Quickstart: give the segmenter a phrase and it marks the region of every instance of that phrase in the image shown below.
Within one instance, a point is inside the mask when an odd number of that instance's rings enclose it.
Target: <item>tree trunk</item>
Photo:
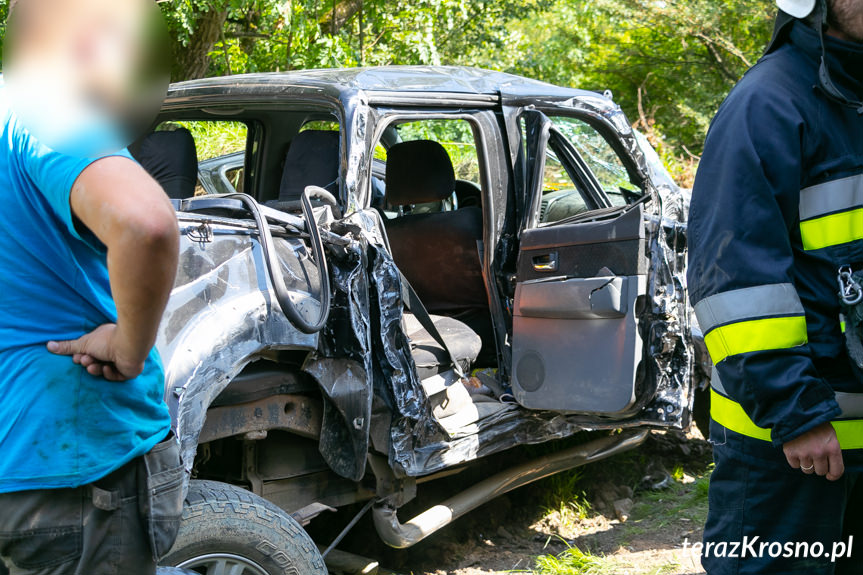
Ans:
[[[333,10],[329,11],[325,17],[319,21],[322,30],[329,31],[334,35],[339,32],[350,19],[359,12],[362,6],[362,0],[342,0],[334,4]]]
[[[228,12],[227,8],[212,7],[209,11],[198,14],[197,25],[186,47],[178,43],[174,43],[174,63],[172,74],[172,81],[192,80],[205,77],[209,71],[210,63],[209,53],[213,50],[215,43],[221,38]]]

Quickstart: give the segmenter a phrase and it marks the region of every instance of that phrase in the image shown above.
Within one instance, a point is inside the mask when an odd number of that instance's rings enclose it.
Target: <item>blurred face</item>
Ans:
[[[842,39],[856,42],[863,43],[863,0],[828,0],[828,20],[831,33],[836,36]]]
[[[61,152],[87,156],[114,151],[128,144],[154,116],[163,98],[167,84],[167,54],[163,51],[167,43],[160,13],[153,0],[27,0],[16,4],[11,17],[5,46],[4,79],[14,111],[27,128],[43,143]]]

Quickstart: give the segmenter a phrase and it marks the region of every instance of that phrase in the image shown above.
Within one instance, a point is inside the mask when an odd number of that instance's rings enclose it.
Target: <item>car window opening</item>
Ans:
[[[130,148],[132,155],[162,186],[171,199],[183,199],[195,196],[240,192],[244,191],[245,152],[249,133],[248,126],[242,121],[197,121],[173,120],[160,123],[155,130],[134,143]]]
[[[429,119],[401,122],[389,133],[390,144],[377,146],[372,177],[373,207],[383,215],[394,260],[430,313],[446,318],[446,329],[455,334],[453,348],[456,355],[475,347],[476,365],[496,366],[496,356],[487,294],[481,264],[480,251],[483,239],[483,227],[481,175],[474,130],[469,121],[462,119]]]
[[[621,206],[632,203],[643,195],[641,188],[630,180],[630,176],[622,160],[606,138],[595,128],[585,121],[576,118],[561,116],[553,116],[552,120],[556,129],[574,146],[581,158],[588,167],[612,206]]]

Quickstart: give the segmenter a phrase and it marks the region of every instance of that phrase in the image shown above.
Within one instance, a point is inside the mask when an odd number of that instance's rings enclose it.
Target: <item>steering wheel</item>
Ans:
[[[305,188],[305,194],[310,200],[314,200],[331,207],[334,215],[337,219],[341,219],[342,215],[336,196],[322,187],[311,185]],[[266,206],[286,212],[299,212],[302,208],[302,204],[301,200],[294,200],[286,201],[275,200],[266,202]]]
[[[455,183],[455,191],[458,201],[459,208],[466,207],[481,207],[482,201],[482,188],[475,183],[468,180],[457,179]]]

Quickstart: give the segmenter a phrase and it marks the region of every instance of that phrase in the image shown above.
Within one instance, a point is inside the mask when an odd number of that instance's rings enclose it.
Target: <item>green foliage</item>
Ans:
[[[593,511],[583,488],[583,469],[577,469],[570,471],[556,474],[545,481],[544,504],[546,514],[557,513],[561,523],[570,527],[591,516]]]
[[[581,551],[578,547],[568,546],[566,550],[557,555],[544,555],[537,558],[533,573],[537,575],[575,575],[596,574],[606,572],[603,559]]]
[[[775,7],[772,0],[476,0],[421,0],[407,4],[369,0],[177,0],[163,4],[172,32],[180,43],[188,43],[202,14],[208,9],[228,10],[224,29],[210,51],[210,75],[305,68],[408,64],[463,64],[503,70],[555,83],[602,91],[609,88],[628,115],[647,136],[678,179],[689,185],[711,117],[729,89],[758,57],[769,38]]]
[[[686,484],[682,483],[683,473],[683,468],[678,465],[672,475],[675,481],[669,488],[659,491],[651,491],[642,493],[636,500],[631,519],[634,524],[644,520],[649,519],[659,527],[680,522],[681,518],[691,521],[694,525],[703,524],[706,519],[707,511],[709,478],[712,468],[712,463],[704,473],[696,477],[696,481]]]
[[[160,3],[172,38],[175,80],[201,76],[312,68],[413,64],[448,64],[471,65],[507,71],[558,84],[596,90],[610,89],[629,117],[658,150],[674,175],[689,184],[710,120],[721,100],[749,65],[755,62],[769,38],[775,7],[773,0],[420,0],[408,3],[379,0],[171,0]],[[9,0],[0,0],[0,17],[4,22]]]
[[[6,24],[8,17],[8,0],[0,0],[0,63],[2,63],[3,55],[3,47],[2,42],[5,38],[6,28]]]
[[[678,526],[683,522],[691,526],[703,525],[708,511],[708,486],[713,464],[696,468],[696,481],[684,483],[684,466],[676,463],[672,476],[676,479],[666,488],[658,491],[646,490],[636,490],[634,497],[635,504],[628,520],[614,526],[617,536],[617,544],[624,546],[643,538],[645,533],[662,529],[672,525]],[[615,575],[619,573],[634,573],[657,574],[679,572],[680,564],[670,561],[649,570],[640,565],[633,565],[626,555],[613,554],[605,556],[597,556],[568,544],[566,549],[558,555],[547,554],[536,557],[532,575]],[[644,453],[628,452],[606,462],[592,464],[590,473],[605,478],[614,477],[614,482],[619,484],[621,479],[617,474],[640,476],[645,468]],[[567,478],[567,474],[560,474],[544,481],[544,487],[553,500],[566,493],[565,497],[573,497],[580,478],[579,476]],[[613,466],[607,471],[599,467],[612,462]]]
[[[466,55],[484,50],[503,48],[508,25],[515,18],[521,18],[552,5],[552,0],[420,0],[411,3],[391,2],[380,0],[175,0],[161,4],[173,36],[181,47],[190,47],[196,30],[208,13],[227,11],[224,28],[210,48],[210,74],[215,75],[243,72],[274,71],[311,68],[412,64],[440,65],[452,60],[451,54]]]
[[[698,478],[695,483],[695,490],[693,496],[693,501],[702,501],[706,502],[708,498],[710,474],[711,474],[715,465],[711,463],[706,474]]]
[[[689,171],[700,152],[709,122],[725,95],[748,67],[756,61],[769,39],[775,8],[773,0],[596,0],[588,1],[558,0],[552,9],[535,13],[512,24],[506,51],[488,52],[478,60],[479,64],[559,84],[600,91],[610,89],[629,117],[646,134],[666,162],[672,160],[671,172],[679,176]]]
[[[247,139],[248,128],[245,123],[232,121],[179,121],[170,123],[174,126],[186,127],[191,133],[196,143],[198,157],[200,161],[218,157],[245,150]]]

